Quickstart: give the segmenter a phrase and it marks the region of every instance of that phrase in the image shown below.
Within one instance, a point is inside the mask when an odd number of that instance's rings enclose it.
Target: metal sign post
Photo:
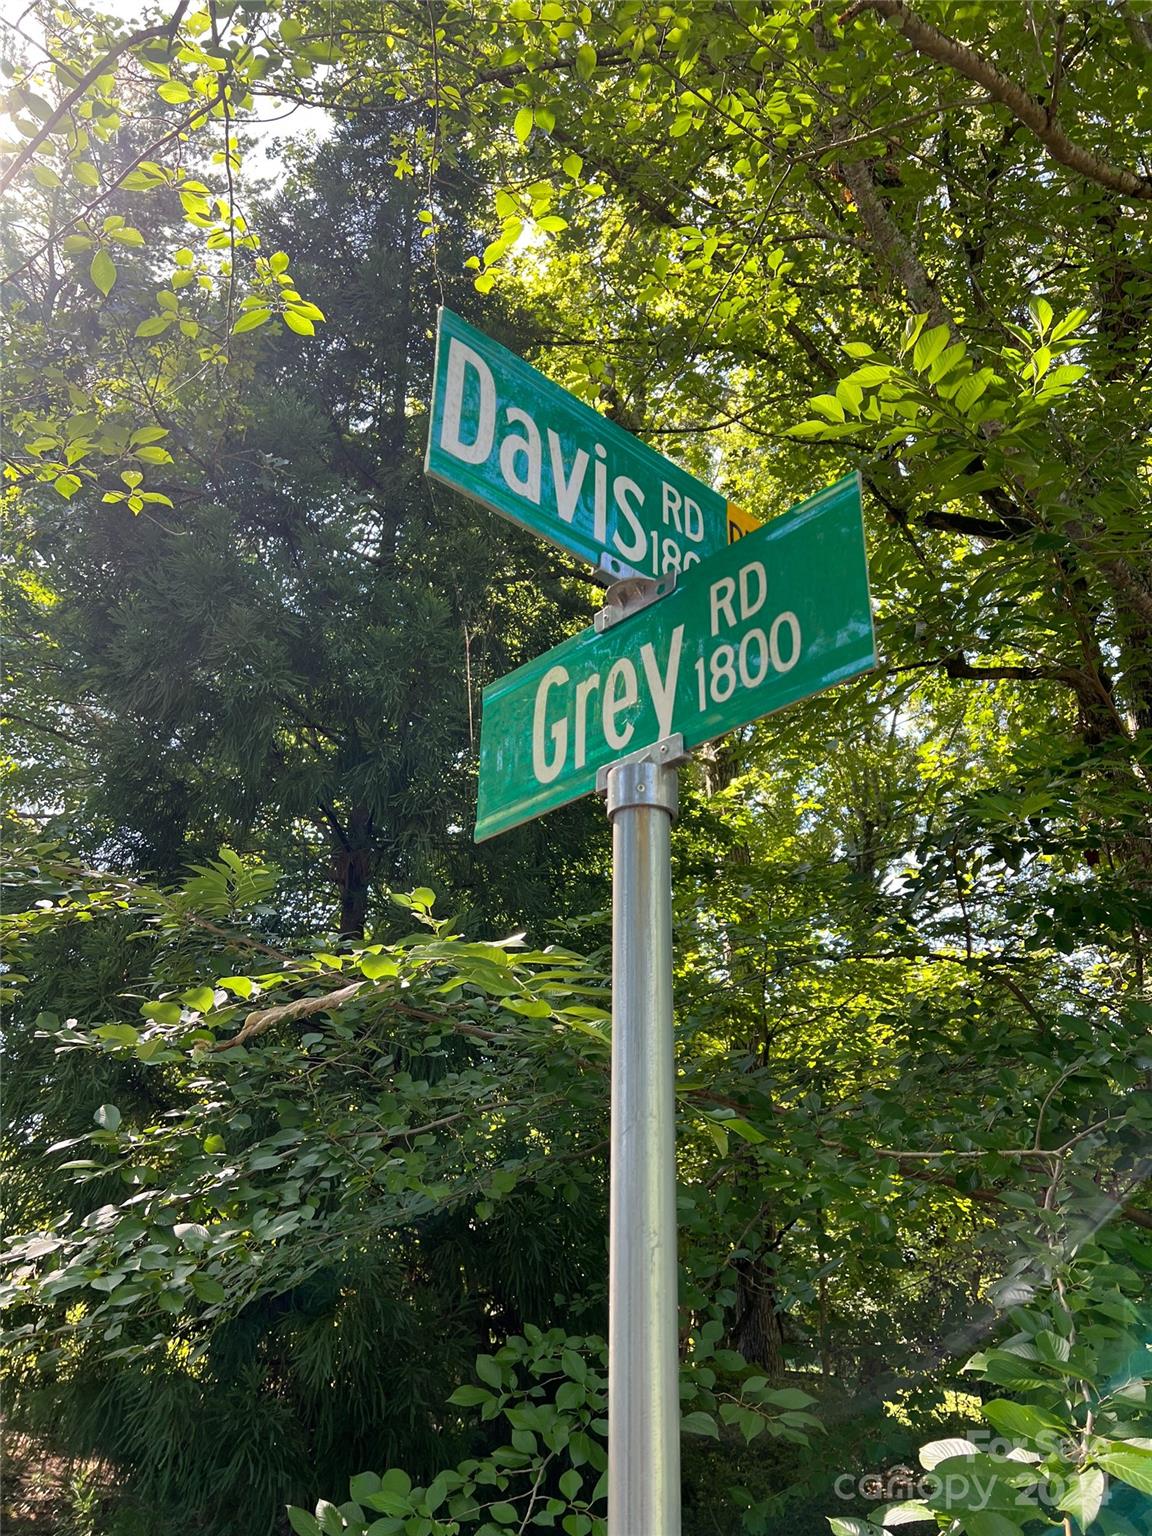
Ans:
[[[676,762],[683,756],[661,743],[651,754],[666,760],[625,761],[606,771],[607,811],[613,830],[613,937],[610,1207],[608,1536],[679,1536],[681,1527],[674,1066],[670,835],[678,804]]]

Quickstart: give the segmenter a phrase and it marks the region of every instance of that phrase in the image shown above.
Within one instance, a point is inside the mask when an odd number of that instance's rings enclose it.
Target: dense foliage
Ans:
[[[422,479],[434,308],[444,302],[765,519],[849,468],[862,472],[882,669],[698,752],[674,837],[686,1530],[872,1533],[906,1521],[969,1536],[1152,1530],[1150,1036],[1152,617],[1149,424],[1152,411],[1152,14],[1143,0],[1011,3],[622,0],[597,8],[535,0],[282,6],[184,1],[132,25],[37,5],[6,29],[11,213],[0,236],[7,345],[3,591],[9,640],[3,1293],[9,1418],[51,1453],[108,1468],[108,1497],[80,1490],[58,1517],[77,1535],[438,1535],[603,1530],[607,1075],[606,832],[597,805],[583,803],[476,849],[471,840],[481,687],[589,621],[596,591],[571,561]],[[272,102],[325,108],[331,131],[281,145],[263,183],[251,123]]]

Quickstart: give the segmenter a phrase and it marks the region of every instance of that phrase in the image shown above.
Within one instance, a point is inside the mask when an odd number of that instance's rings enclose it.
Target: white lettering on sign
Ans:
[[[500,468],[505,481],[511,489],[538,505],[541,499],[542,452],[540,434],[534,421],[526,412],[516,407],[508,407],[504,413],[509,424],[524,425],[527,436],[510,434],[503,439],[500,451]],[[517,461],[521,457],[525,461],[522,471],[517,468]]]
[[[662,486],[662,510],[663,522],[667,525],[670,521],[674,528],[695,542],[701,541],[704,536],[703,514],[699,506],[693,499],[682,497],[680,491],[665,481]]]
[[[614,750],[622,751],[626,748],[634,733],[634,726],[630,721],[622,727],[617,727],[616,718],[618,714],[634,705],[639,698],[637,674],[632,661],[627,658],[619,658],[610,668],[606,678],[603,717],[603,731],[608,745]]]
[[[635,737],[636,719],[621,718],[642,701],[641,673],[656,720],[660,739],[672,733],[676,692],[683,646],[684,625],[677,626],[670,637],[667,656],[662,662],[651,642],[640,647],[640,668],[627,656],[616,658],[603,676],[596,670],[572,684],[568,668],[559,665],[550,669],[539,679],[534,700],[532,734],[532,768],[539,784],[550,784],[565,770],[570,744],[573,770],[586,767],[592,732],[600,738],[593,745],[593,756],[602,742],[614,753],[623,753]]]
[[[711,704],[722,704],[731,698],[737,688],[754,689],[764,682],[770,670],[783,674],[791,670],[800,658],[801,635],[799,621],[794,613],[787,611],[777,616],[766,635],[762,628],[754,627],[745,631],[738,646],[723,642],[706,657],[698,657],[695,664],[697,680],[697,707],[702,714]],[[787,655],[783,654],[780,641],[784,630],[788,630]]]
[[[576,453],[570,473],[566,478],[561,441],[554,430],[550,428],[547,433],[549,445],[554,487],[558,514],[564,522],[571,522],[575,513],[589,460],[586,450],[580,449]]]
[[[481,356],[457,338],[452,338],[449,348],[443,422],[441,432],[440,444],[444,451],[466,463],[479,464],[486,461],[491,451],[495,424],[496,391],[493,376],[487,364]],[[465,386],[465,372],[469,367],[476,374],[479,388],[479,402],[476,437],[471,443],[464,443],[460,436]]]
[[[779,615],[772,625],[769,635],[769,652],[773,667],[780,672],[787,672],[795,665],[800,656],[801,636],[799,623],[795,614],[789,611]],[[790,635],[790,647],[788,659],[784,659],[780,652],[779,639],[781,630],[786,625]]]
[[[548,703],[548,693],[552,688],[561,686],[569,681],[569,674],[566,668],[557,665],[546,672],[537,689],[533,717],[532,757],[534,775],[541,784],[551,783],[561,773],[567,753],[568,727],[566,718],[554,722],[550,728],[555,754],[550,760],[545,737],[545,725]]]
[[[567,666],[557,665],[545,672],[536,686],[532,719],[532,770],[537,782],[544,786],[571,772],[634,748],[637,729],[645,725],[635,706],[650,708],[659,741],[684,728],[684,710],[693,706],[681,697],[677,719],[677,697],[686,625],[678,624],[667,638],[663,655],[651,641],[639,646],[638,657],[619,655],[604,670],[596,670],[574,677]],[[795,612],[781,611],[770,623],[750,624],[764,606],[769,591],[765,567],[760,561],[750,561],[733,576],[712,583],[709,604],[713,640],[724,630],[735,633],[695,657],[695,706],[701,714],[732,699],[738,690],[756,690],[773,674],[785,675],[801,657],[801,628]]]
[[[673,632],[665,675],[661,677],[653,645],[645,644],[641,649],[641,658],[650,693],[657,716],[659,740],[671,735],[675,700],[675,693],[680,661],[684,629],[680,624]]]
[[[438,445],[444,453],[468,465],[486,465],[495,451],[500,476],[511,493],[538,507],[545,504],[545,467],[549,468],[553,508],[560,522],[572,525],[587,490],[591,493],[591,534],[599,545],[611,545],[631,568],[659,575],[679,571],[699,562],[699,552],[689,546],[705,540],[704,514],[697,502],[666,481],[660,482],[661,523],[647,529],[640,515],[646,501],[646,490],[628,474],[613,474],[604,443],[594,442],[591,452],[577,447],[569,464],[560,434],[550,426],[543,434],[530,409],[500,402],[494,373],[483,357],[456,336],[448,342],[444,400]],[[609,511],[617,514],[609,537]]]
[[[768,588],[765,570],[761,562],[753,561],[741,569],[736,577],[724,577],[711,585],[709,598],[710,616],[710,633],[714,637],[719,634],[721,616],[726,627],[731,629],[753,617],[760,609],[766,600]],[[739,590],[739,619],[735,611],[737,592]]]
[[[629,545],[621,543],[618,530],[614,539],[621,554],[625,559],[635,563],[643,559],[647,546],[645,530],[628,499],[630,495],[636,498],[636,507],[643,505],[644,497],[642,489],[635,481],[625,476],[618,476],[614,482],[613,488],[616,505],[628,523],[635,542]]]

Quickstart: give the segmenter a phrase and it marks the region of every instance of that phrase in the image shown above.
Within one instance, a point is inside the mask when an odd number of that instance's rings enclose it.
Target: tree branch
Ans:
[[[237,1034],[210,1047],[213,1052],[223,1051],[246,1043],[251,1039],[263,1033],[277,1023],[309,1016],[336,1008],[356,995],[366,984],[362,979],[321,996],[306,997],[287,1004],[249,1013]]]
[[[931,510],[920,519],[921,525],[927,528],[943,531],[956,532],[984,539],[990,542],[1016,538],[1019,534],[1004,521],[993,521],[961,513],[951,513]]]
[[[946,325],[954,342],[959,337],[953,317],[944,304],[937,290],[880,197],[870,167],[864,162],[837,165],[838,174],[851,193],[861,218],[880,257],[901,281],[916,311],[926,313],[931,326]]]
[[[64,97],[26,146],[18,153],[9,167],[0,177],[0,194],[4,191],[20,173],[92,84],[108,71],[109,66],[123,54],[154,38],[167,36],[170,41],[191,0],[181,0],[170,20],[164,24],[134,32],[110,49],[79,81],[72,91]]]
[[[1063,667],[1034,667],[1015,665],[971,665],[961,653],[945,659],[943,665],[946,675],[954,679],[997,680],[1043,680],[1060,681],[1075,687],[1084,685],[1082,675],[1073,668]]]
[[[1129,200],[1152,200],[1152,179],[1111,163],[1071,140],[1055,120],[1054,104],[1048,108],[979,53],[926,22],[901,0],[857,0],[839,18],[844,25],[871,10],[894,22],[913,50],[942,64],[981,85],[1035,135],[1051,158],[1074,172]]]

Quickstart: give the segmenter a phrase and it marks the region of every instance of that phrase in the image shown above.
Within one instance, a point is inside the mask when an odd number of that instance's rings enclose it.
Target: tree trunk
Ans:
[[[352,807],[344,828],[335,827],[334,871],[341,902],[340,935],[356,938],[364,938],[369,896],[376,860],[373,836],[373,816],[365,806]]]
[[[764,1255],[737,1261],[737,1318],[731,1336],[733,1346],[751,1363],[759,1366],[771,1382],[782,1380],[785,1364],[784,1360],[782,1320],[776,1304],[771,1255]]]

